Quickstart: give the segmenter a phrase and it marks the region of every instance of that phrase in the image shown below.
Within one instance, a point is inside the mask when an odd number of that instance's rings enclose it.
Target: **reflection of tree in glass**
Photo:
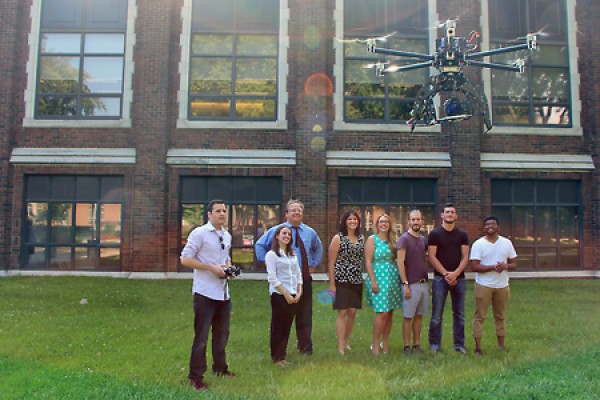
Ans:
[[[72,66],[67,57],[44,57],[41,69],[39,85],[39,94],[37,105],[37,115],[53,115],[78,116],[77,92],[80,88],[80,94],[85,94],[90,93],[90,90],[84,82],[92,77],[86,73],[83,74],[83,85],[79,88],[78,81],[78,69]],[[84,115],[89,116],[95,115],[96,110],[101,110],[106,111],[107,107],[100,98],[81,97],[81,110]]]

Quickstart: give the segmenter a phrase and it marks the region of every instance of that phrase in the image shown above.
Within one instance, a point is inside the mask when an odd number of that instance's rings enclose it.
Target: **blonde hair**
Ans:
[[[387,233],[387,240],[392,256],[391,258],[393,262],[396,258],[396,249],[397,235],[395,227],[395,222],[391,216],[383,212],[377,219],[374,225],[375,234],[379,235],[379,230],[378,225],[382,217],[386,217],[389,222],[389,229]]]

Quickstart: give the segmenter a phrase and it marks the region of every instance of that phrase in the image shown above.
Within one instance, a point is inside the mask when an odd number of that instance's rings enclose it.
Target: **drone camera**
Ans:
[[[461,99],[456,96],[450,96],[444,103],[444,110],[446,114],[446,117],[466,117],[470,117],[472,113],[472,105],[465,99]]]

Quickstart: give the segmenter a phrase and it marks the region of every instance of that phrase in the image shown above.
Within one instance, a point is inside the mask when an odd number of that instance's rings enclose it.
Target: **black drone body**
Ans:
[[[374,65],[377,76],[382,76],[387,73],[433,67],[438,70],[439,74],[432,76],[419,92],[413,106],[411,113],[411,119],[407,122],[413,131],[417,125],[430,125],[467,120],[473,116],[475,109],[478,109],[488,132],[493,126],[491,121],[487,97],[481,88],[470,83],[463,73],[464,67],[471,65],[479,67],[505,70],[523,73],[525,66],[525,60],[518,60],[511,64],[490,63],[478,60],[484,57],[525,50],[530,51],[537,48],[537,34],[529,34],[522,38],[524,43],[490,50],[477,52],[479,33],[472,31],[468,38],[455,36],[456,20],[448,20],[444,23],[446,30],[446,36],[436,39],[436,50],[434,54],[424,54],[377,47],[377,41],[384,40],[392,34],[382,38],[373,38],[360,41],[366,44],[368,52],[382,54],[389,56],[410,58],[422,61],[407,65],[399,66],[389,66],[389,61],[380,61]],[[445,116],[438,117],[434,100],[435,96],[442,92],[462,94],[462,96],[450,96],[443,104]]]

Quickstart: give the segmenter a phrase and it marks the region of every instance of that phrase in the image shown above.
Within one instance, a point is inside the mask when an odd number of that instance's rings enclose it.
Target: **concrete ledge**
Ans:
[[[136,149],[132,148],[14,148],[11,155],[10,163],[15,164],[136,164]]]
[[[535,154],[513,153],[481,153],[481,169],[486,170],[514,170],[538,170],[581,171],[590,171],[594,170],[594,165],[591,155],[549,154]]]
[[[238,166],[296,166],[296,151],[292,150],[238,150],[216,149],[211,150],[201,149],[169,149],[167,155],[166,164],[173,166],[225,166],[229,165]]]
[[[326,164],[330,167],[368,167],[375,168],[379,167],[388,168],[451,168],[452,165],[449,153],[441,152],[374,152],[352,151],[328,151]]]

